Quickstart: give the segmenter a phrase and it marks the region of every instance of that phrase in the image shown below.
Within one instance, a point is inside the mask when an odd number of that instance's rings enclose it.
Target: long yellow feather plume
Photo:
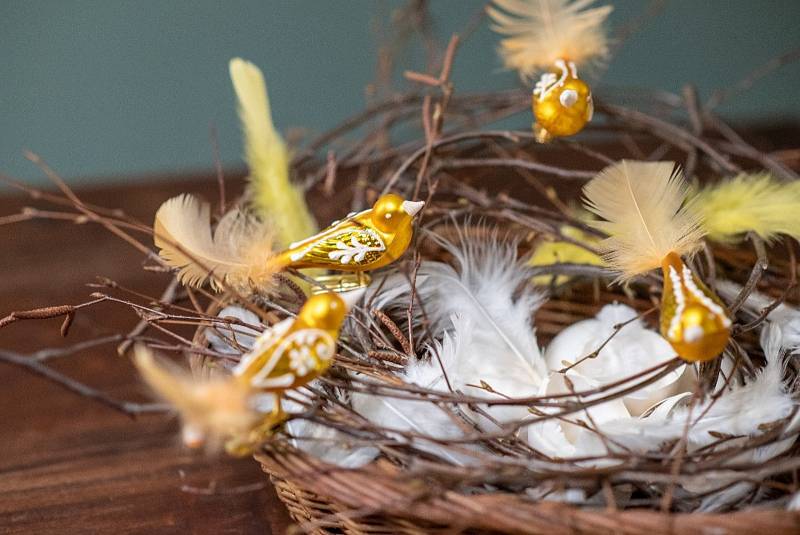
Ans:
[[[690,254],[698,248],[705,232],[700,214],[692,203],[685,203],[688,187],[680,171],[673,162],[647,162],[622,160],[602,171],[583,188],[586,208],[606,221],[597,221],[589,223],[610,236],[600,244],[599,249],[608,265],[620,273],[617,281],[624,281],[637,275],[659,267],[668,253],[673,252],[681,256]]]
[[[263,289],[273,283],[273,276],[279,268],[273,261],[272,235],[266,224],[238,210],[232,210],[221,219],[212,234],[210,218],[210,206],[191,195],[181,195],[165,201],[156,214],[154,226],[154,241],[161,257],[171,266],[179,270],[178,276],[184,284],[199,287],[209,280],[215,289],[222,289],[222,281],[245,293],[253,284]]]
[[[608,39],[603,24],[613,8],[609,6],[590,7],[596,0],[493,0],[494,6],[487,9],[488,13],[495,23],[494,30],[508,37],[501,41],[500,52],[506,67],[516,69],[524,78],[529,78],[538,70],[551,67],[558,58],[579,64],[605,59],[609,53]]]
[[[695,195],[695,202],[699,211],[703,214],[704,224],[708,231],[710,239],[722,242],[730,242],[742,237],[746,233],[751,231],[756,233],[765,240],[775,239],[779,234],[785,234],[800,240],[800,181],[780,182],[767,173],[741,174],[733,178],[704,188]]]
[[[204,445],[212,449],[219,447],[226,441],[246,441],[249,434],[263,418],[253,407],[251,393],[245,384],[230,377],[216,377],[208,379],[197,379],[192,377],[189,372],[168,361],[157,359],[148,348],[142,345],[136,345],[134,355],[134,362],[143,379],[155,393],[175,408],[180,415],[183,422],[183,432],[184,442],[189,446],[194,447]]]
[[[239,105],[239,114],[245,140],[245,153],[250,172],[250,185],[252,189],[252,202],[258,212],[274,224],[277,242],[282,248],[316,233],[318,229],[308,209],[302,191],[290,182],[289,171],[289,156],[286,144],[273,125],[269,100],[263,75],[258,67],[240,58],[233,58],[229,65],[230,75]]]

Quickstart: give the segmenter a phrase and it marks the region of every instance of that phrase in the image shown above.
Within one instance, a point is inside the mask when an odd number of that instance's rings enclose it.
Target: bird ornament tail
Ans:
[[[532,93],[532,108],[536,121],[534,129],[538,141],[546,142],[555,137],[571,136],[581,131],[593,116],[593,103],[590,86],[578,76],[577,68],[606,59],[610,51],[604,23],[613,8],[608,6],[591,7],[595,0],[494,0],[487,13],[495,21],[494,30],[506,36],[501,42],[500,52],[506,67],[516,69],[524,79],[529,79],[538,73],[542,73]]]
[[[698,250],[705,232],[701,216],[694,205],[686,202],[688,186],[673,162],[644,162],[623,160],[606,168],[583,187],[586,208],[603,219],[590,224],[610,236],[598,245],[606,265],[619,273],[617,281],[623,282],[654,269],[662,268],[664,282],[660,326],[661,333],[671,344],[679,356],[688,361],[710,360],[720,354],[729,341],[731,321],[721,300],[692,272],[683,259]]]
[[[310,296],[295,318],[289,318],[266,330],[255,342],[252,348],[243,356],[231,375],[204,379],[193,378],[188,372],[168,362],[157,360],[149,349],[141,345],[136,347],[134,361],[141,375],[154,392],[177,410],[183,422],[183,441],[189,447],[224,445],[228,452],[234,455],[250,454],[256,446],[271,436],[274,429],[287,419],[280,402],[287,391],[298,389],[325,373],[333,362],[338,336],[347,312],[346,303],[333,292]],[[266,414],[260,408],[264,394],[273,395],[272,411]]]

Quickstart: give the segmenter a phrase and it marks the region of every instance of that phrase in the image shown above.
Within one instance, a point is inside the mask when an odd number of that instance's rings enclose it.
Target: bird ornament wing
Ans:
[[[335,353],[336,341],[332,335],[323,329],[313,328],[287,329],[293,320],[289,319],[280,323],[264,336],[264,340],[256,343],[254,347],[241,361],[234,370],[234,374],[248,381],[251,387],[258,390],[281,391],[299,387],[316,377],[328,368]]]
[[[386,249],[386,244],[381,236],[377,231],[361,225],[354,221],[348,221],[327,232],[291,246],[289,257],[292,264],[337,268],[366,266],[378,260]]]

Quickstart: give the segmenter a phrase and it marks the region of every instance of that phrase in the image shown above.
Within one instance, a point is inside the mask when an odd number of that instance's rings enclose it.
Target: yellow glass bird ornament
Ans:
[[[304,240],[292,243],[288,249],[278,254],[275,260],[280,266],[300,269],[307,268],[320,268],[361,273],[383,267],[400,258],[410,244],[413,232],[413,219],[424,205],[424,201],[408,201],[395,194],[387,194],[380,197],[371,209],[348,215],[345,219],[335,222],[319,233]]]
[[[660,323],[661,334],[666,338],[681,357],[691,362],[708,360],[722,353],[730,337],[731,321],[723,303],[688,267],[676,253],[671,252],[662,260],[662,270],[664,282]]]
[[[661,267],[664,281],[661,308],[660,331],[681,358],[690,362],[712,360],[723,351],[730,338],[731,320],[722,302],[689,268],[681,258],[697,250],[706,231],[702,224],[702,216],[694,203],[686,203],[688,186],[673,162],[641,162],[624,160],[605,169],[583,187],[587,208],[604,220],[590,223],[610,236],[598,245],[606,264],[620,273],[618,281],[627,281],[635,276]]]
[[[325,373],[332,363],[335,354],[338,335],[347,313],[347,307],[342,298],[331,291],[310,296],[295,318],[289,318],[275,325],[260,336],[250,350],[233,370],[233,379],[239,383],[243,389],[261,393],[271,393],[275,397],[271,414],[244,441],[230,441],[225,448],[232,454],[245,454],[286,417],[281,404],[281,399],[286,391],[299,388]]]
[[[199,379],[167,362],[159,362],[145,346],[136,346],[135,362],[144,379],[153,390],[177,409],[183,421],[183,437],[185,445],[195,448],[208,444],[223,444],[228,452],[235,455],[249,454],[259,444],[263,442],[286,417],[280,401],[286,392],[300,387],[323,375],[333,362],[339,332],[348,310],[343,299],[334,293],[328,292],[310,296],[295,318],[288,318],[265,331],[256,341],[253,347],[241,360],[230,375]],[[266,416],[258,410],[257,401],[262,394],[271,394],[275,397],[272,412]]]
[[[555,70],[544,73],[536,84],[532,96],[532,110],[535,118],[534,131],[537,141],[544,143],[555,137],[571,136],[581,131],[592,118],[594,109],[590,87],[578,77],[575,63],[559,58],[555,63]]]

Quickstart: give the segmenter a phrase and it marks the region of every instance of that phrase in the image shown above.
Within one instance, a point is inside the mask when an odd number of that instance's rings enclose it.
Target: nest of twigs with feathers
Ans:
[[[694,271],[723,297],[733,319],[732,338],[721,357],[704,364],[686,364],[675,356],[644,369],[631,369],[607,383],[587,386],[566,379],[566,393],[532,389],[523,396],[514,384],[555,336],[579,321],[593,318],[607,304],[625,305],[635,312],[590,329],[603,335],[581,360],[594,358],[632,323],[641,331],[655,328],[661,295],[661,276],[651,275],[617,285],[603,266],[575,262],[530,266],[526,259],[542,242],[563,241],[585,245],[563,230],[568,226],[594,238],[603,236],[576,213],[581,185],[619,158],[676,161],[701,184],[751,170],[767,170],[778,180],[798,180],[790,160],[752,145],[687,91],[685,95],[647,94],[616,105],[614,95],[598,98],[595,120],[580,137],[539,145],[529,130],[490,129],[495,121],[527,112],[531,97],[524,90],[457,96],[445,78],[428,78],[428,87],[375,105],[297,151],[291,165],[294,178],[304,184],[321,220],[368,207],[381,192],[392,191],[427,203],[404,258],[375,274],[365,297],[353,310],[341,334],[333,366],[321,379],[286,395],[290,418],[255,454],[300,528],[315,533],[419,533],[464,531],[625,533],[789,531],[799,529],[800,517],[786,508],[797,489],[797,362],[783,342],[795,313],[796,243],[790,237],[766,243],[754,233],[737,243],[709,243],[692,261]],[[29,318],[66,316],[99,302],[113,301],[136,310],[142,322],[125,337],[125,350],[133,341],[191,357],[194,373],[201,375],[237,362],[247,349],[245,341],[226,342],[220,333],[253,324],[224,311],[246,305],[261,328],[295,314],[306,297],[294,278],[283,277],[269,294],[183,288],[174,280],[153,305],[141,296],[114,298],[111,285],[86,304],[12,314],[2,324]],[[680,370],[693,379],[678,400],[672,392],[669,424],[646,426],[659,404],[609,428],[600,406],[620,402]],[[155,262],[157,256],[139,234],[151,229],[121,213],[83,204],[47,167],[63,194],[45,199],[73,208],[58,217],[100,223],[141,249]],[[101,395],[100,400],[129,411],[162,410],[162,406],[123,404]],[[750,408],[757,409],[755,430],[747,429]],[[542,444],[552,431],[562,442]],[[193,339],[184,335],[187,323],[196,332]],[[780,407],[756,406],[778,399]],[[780,322],[783,334],[769,326]],[[532,368],[546,370],[544,360]]]

